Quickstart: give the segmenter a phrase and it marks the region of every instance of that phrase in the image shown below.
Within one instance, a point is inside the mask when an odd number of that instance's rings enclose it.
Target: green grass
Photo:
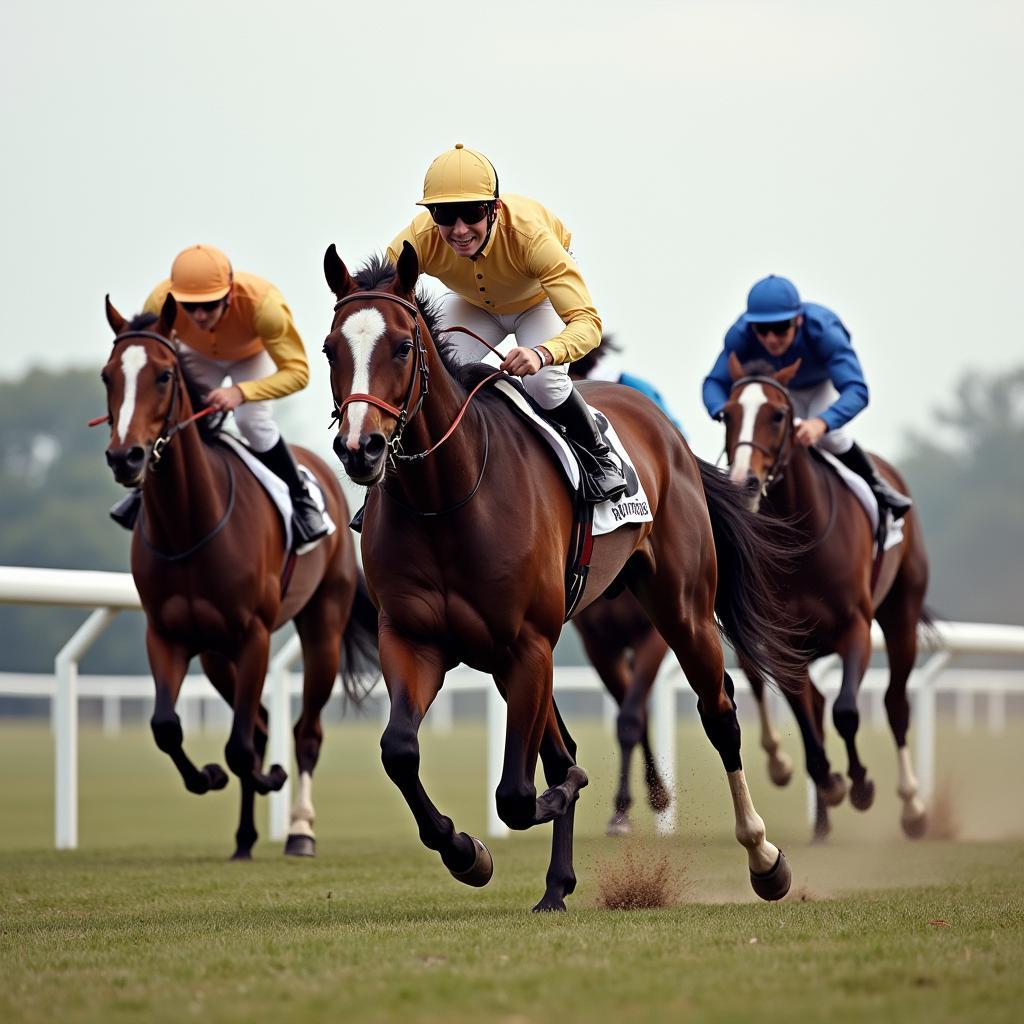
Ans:
[[[865,815],[840,807],[829,847],[809,847],[802,784],[776,791],[767,783],[752,729],[747,729],[748,770],[755,802],[794,867],[794,897],[777,906],[759,903],[748,888],[743,852],[732,838],[727,788],[706,739],[690,725],[680,730],[680,831],[669,839],[653,837],[649,811],[636,811],[643,834],[627,843],[640,856],[666,857],[687,888],[683,902],[671,909],[625,913],[597,909],[599,869],[620,859],[624,846],[602,836],[615,776],[616,752],[598,724],[579,727],[580,760],[592,777],[577,812],[577,889],[566,915],[531,916],[528,909],[543,891],[550,828],[492,842],[496,876],[485,890],[461,887],[418,842],[409,812],[380,769],[375,723],[330,729],[315,789],[319,851],[316,861],[285,860],[276,844],[261,839],[252,864],[228,863],[236,817],[236,788],[198,798],[185,793],[174,769],[141,728],[110,740],[87,728],[81,739],[81,850],[52,852],[52,744],[45,728],[0,726],[0,1021],[494,1021],[693,1020],[1017,1021],[1024,992],[1024,847],[1011,837],[1024,833],[1024,802],[1013,796],[1024,758],[1019,726],[1000,737],[941,735],[944,793],[962,827],[963,839],[909,843],[899,833],[892,744],[883,733],[865,733],[864,755],[878,784],[877,804]],[[451,737],[424,734],[424,779],[430,793],[461,829],[484,834],[483,729],[460,725]],[[195,760],[217,760],[225,737],[198,736],[187,743]]]

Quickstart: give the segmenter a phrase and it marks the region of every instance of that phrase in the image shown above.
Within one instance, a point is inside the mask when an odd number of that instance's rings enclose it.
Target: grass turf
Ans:
[[[635,812],[644,834],[623,843],[602,837],[615,777],[615,749],[598,724],[579,727],[580,760],[593,779],[578,805],[576,870],[581,882],[566,915],[532,916],[527,910],[542,892],[550,828],[492,842],[496,877],[483,891],[462,888],[418,842],[408,810],[379,767],[374,723],[330,729],[314,792],[319,850],[315,861],[284,859],[277,845],[261,839],[252,864],[227,863],[236,817],[236,788],[199,798],[186,794],[173,768],[142,729],[128,730],[115,740],[82,730],[81,850],[52,852],[52,745],[45,728],[0,726],[0,880],[0,1019],[7,1021],[167,1020],[578,1021],[632,1016],[644,1020],[860,1020],[869,1015],[876,1021],[1016,1020],[1024,993],[1024,847],[1007,837],[1024,831],[1024,807],[991,790],[990,780],[1017,776],[1022,758],[1019,727],[998,738],[942,733],[941,776],[966,839],[910,843],[900,836],[891,743],[883,733],[864,733],[864,755],[879,786],[875,807],[865,815],[841,807],[829,847],[809,847],[802,783],[777,791],[767,783],[751,729],[747,729],[748,772],[755,802],[794,868],[794,894],[781,905],[760,904],[747,886],[744,853],[733,840],[726,784],[700,729],[684,725],[680,735],[680,831],[671,839],[652,836],[649,811]],[[483,835],[483,729],[460,725],[452,736],[424,735],[424,784],[459,828]],[[623,913],[597,909],[597,876],[627,848],[638,858],[666,856],[687,895],[671,909]],[[187,744],[196,761],[218,759],[224,736],[197,736]]]

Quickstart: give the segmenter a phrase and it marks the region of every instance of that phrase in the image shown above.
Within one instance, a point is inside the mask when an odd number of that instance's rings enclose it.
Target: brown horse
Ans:
[[[903,519],[903,542],[889,549],[876,567],[871,524],[860,502],[821,459],[794,442],[794,416],[787,386],[799,367],[799,361],[779,371],[764,363],[742,365],[734,354],[729,363],[734,385],[723,415],[726,431],[726,450],[733,482],[750,487],[752,508],[768,516],[794,522],[805,543],[792,575],[777,582],[792,614],[808,624],[806,653],[812,658],[837,653],[842,661],[842,685],[833,707],[833,721],[847,748],[851,804],[863,811],[873,803],[874,787],[858,755],[855,739],[859,723],[857,692],[870,659],[872,618],[877,620],[884,634],[891,674],[884,704],[897,746],[902,827],[909,837],[922,836],[926,826],[926,810],[920,798],[906,741],[910,712],[905,689],[916,658],[918,624],[930,622],[923,605],[929,570],[918,518],[913,510]],[[786,694],[798,720],[806,752],[807,770],[819,790],[818,835],[828,830],[825,806],[839,803],[845,794],[843,778],[831,772],[823,744],[824,700],[805,675],[800,690]],[[905,494],[907,485],[893,467],[873,455],[885,477]],[[755,665],[751,683],[756,689],[761,679]],[[748,669],[744,652],[739,661]]]
[[[177,308],[170,296],[158,317],[144,314],[128,323],[107,300],[107,318],[116,335],[112,352],[101,374],[106,387],[111,438],[105,457],[119,484],[142,489],[142,509],[132,537],[131,568],[147,619],[146,646],[157,692],[151,727],[158,747],[170,756],[190,792],[200,794],[226,786],[228,776],[217,763],[197,768],[184,752],[182,728],[174,707],[191,658],[198,654],[207,677],[235,712],[225,754],[227,763],[240,780],[242,796],[234,859],[249,859],[256,839],[253,795],[280,789],[287,776],[279,764],[263,772],[268,717],[260,702],[273,631],[293,619],[302,644],[304,667],[302,711],[293,731],[300,779],[285,853],[310,856],[315,852],[311,783],[323,736],[319,716],[331,693],[344,646],[343,684],[347,694],[359,699],[359,680],[379,668],[376,650],[376,612],[357,575],[353,546],[346,528],[338,529],[310,552],[297,557],[285,590],[286,548],[280,515],[261,485],[228,446],[204,443],[194,422],[191,402],[171,335]],[[346,503],[337,481],[323,461],[301,449],[301,461],[317,474],[331,518],[347,524]]]
[[[470,401],[471,381],[481,385],[491,367],[456,368],[445,361],[432,338],[437,326],[415,295],[419,261],[406,244],[395,268],[374,259],[354,280],[331,245],[325,256],[325,276],[338,301],[326,345],[338,426],[334,448],[352,481],[369,487],[362,536],[363,569],[380,614],[380,656],[392,708],[381,742],[383,765],[412,810],[423,844],[436,851],[454,877],[473,886],[487,883],[494,867],[482,842],[457,830],[430,800],[419,777],[419,727],[448,670],[461,662],[491,674],[508,705],[504,765],[496,796],[498,815],[514,831],[553,821],[552,853],[544,894],[534,910],[562,910],[576,883],[572,862],[573,805],[588,780],[552,698],[552,652],[565,618],[565,564],[573,525],[572,498],[549,451],[503,399],[484,388]],[[765,899],[781,898],[791,876],[782,853],[766,840],[763,822],[752,805],[741,766],[739,729],[714,614],[734,644],[783,682],[800,670],[764,582],[771,560],[779,555],[732,485],[719,472],[695,459],[666,417],[628,388],[595,384],[586,388],[587,400],[604,410],[635,459],[655,520],[595,538],[585,605],[617,579],[629,586],[671,646],[698,696],[705,731],[723,759],[734,807],[737,839],[747,850],[752,886]],[[549,788],[538,798],[533,780],[539,753]]]

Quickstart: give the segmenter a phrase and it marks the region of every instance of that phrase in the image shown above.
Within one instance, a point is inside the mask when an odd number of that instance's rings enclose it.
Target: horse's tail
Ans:
[[[357,569],[357,585],[352,608],[342,639],[341,683],[346,697],[358,707],[374,687],[381,673],[378,643],[378,611],[369,594],[362,571]]]
[[[749,511],[744,493],[721,470],[697,458],[712,526],[718,566],[718,585],[715,608],[720,630],[735,651],[763,683],[771,679],[786,690],[797,693],[803,687],[808,658],[799,650],[807,628],[786,613],[784,604],[773,588],[792,570],[793,554],[804,546],[791,526]]]

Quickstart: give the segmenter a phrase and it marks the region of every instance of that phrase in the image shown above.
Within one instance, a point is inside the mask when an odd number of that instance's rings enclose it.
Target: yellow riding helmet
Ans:
[[[472,201],[493,201],[499,197],[498,179],[494,167],[486,156],[459,143],[454,148],[443,153],[434,160],[427,171],[424,181],[423,197],[416,205],[430,206],[436,204]]]
[[[172,264],[170,293],[177,300],[183,302],[198,302],[211,301],[225,297],[230,290],[232,283],[232,267],[226,255],[216,247],[208,245],[195,245],[179,253]]]

